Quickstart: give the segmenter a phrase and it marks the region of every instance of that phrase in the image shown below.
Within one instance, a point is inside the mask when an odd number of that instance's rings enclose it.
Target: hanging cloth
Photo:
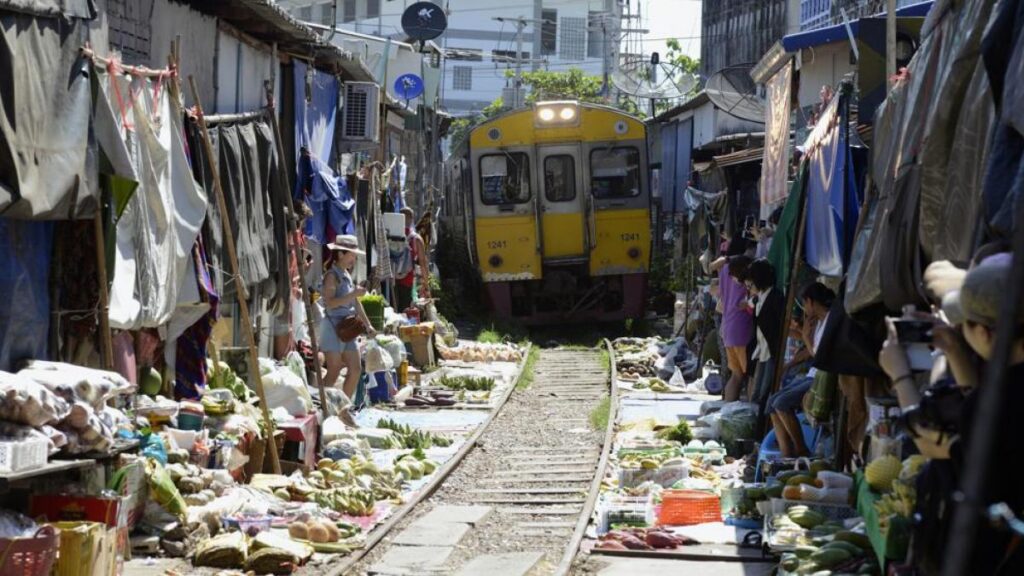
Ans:
[[[118,65],[114,63],[105,70],[97,70],[97,99],[94,115],[94,131],[98,144],[114,175],[138,182],[138,187],[127,203],[117,225],[117,246],[114,264],[114,279],[110,300],[110,322],[112,327],[122,329],[157,327],[169,322],[177,304],[179,291],[187,277],[187,267],[191,265],[191,252],[206,214],[207,203],[206,196],[193,180],[185,152],[181,119],[173,112],[165,85],[146,78],[127,78],[120,74]]]

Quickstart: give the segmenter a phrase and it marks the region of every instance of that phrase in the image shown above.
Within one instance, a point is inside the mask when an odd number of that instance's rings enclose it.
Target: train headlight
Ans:
[[[579,103],[575,101],[549,101],[535,104],[535,126],[546,128],[551,127],[575,126],[579,124],[580,116]]]
[[[627,254],[631,259],[636,260],[640,258],[641,252],[639,248],[635,247],[632,247],[628,250]]]
[[[500,268],[503,263],[503,259],[499,255],[495,254],[489,258],[488,262],[492,268]]]

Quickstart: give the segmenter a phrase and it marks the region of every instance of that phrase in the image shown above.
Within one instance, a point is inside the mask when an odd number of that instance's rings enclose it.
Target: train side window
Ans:
[[[544,159],[544,167],[545,197],[550,202],[564,202],[574,200],[576,195],[575,159],[570,155],[553,155]]]
[[[639,195],[641,187],[640,168],[640,154],[637,148],[631,147],[594,148],[590,154],[591,178],[591,192],[595,198],[606,199],[635,197]]]
[[[481,185],[481,200],[486,205],[497,205],[520,204],[529,202],[531,198],[529,159],[525,153],[517,152],[481,156],[480,161]]]

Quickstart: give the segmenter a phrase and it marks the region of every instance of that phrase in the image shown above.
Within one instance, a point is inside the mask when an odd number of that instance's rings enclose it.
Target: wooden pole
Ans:
[[[320,396],[321,412],[324,421],[329,417],[327,408],[328,402],[321,369],[318,340],[313,314],[313,306],[312,297],[305,283],[308,274],[308,270],[297,243],[294,239],[299,230],[300,215],[295,212],[293,200],[289,205],[289,212],[293,215],[289,220],[289,228],[290,234],[289,243],[300,274],[300,286],[306,311],[306,322],[312,350],[315,382]],[[275,137],[277,151],[282,166],[286,166],[283,145],[279,123],[277,118],[272,86],[268,82],[265,86],[268,111]],[[289,184],[285,175],[285,184]]]
[[[189,76],[190,87],[194,102],[197,119],[200,128],[204,148],[209,159],[210,171],[219,212],[221,217],[222,228],[232,273],[237,289],[242,328],[247,340],[249,355],[249,376],[260,400],[262,413],[267,425],[267,441],[272,470],[276,474],[282,473],[274,435],[274,422],[269,412],[264,389],[259,371],[258,356],[245,291],[245,286],[240,273],[233,233],[232,232],[216,159],[207,128],[197,87],[193,76]]]
[[[893,85],[896,72],[897,19],[896,12],[897,4],[896,0],[887,0],[886,27],[886,66],[887,84],[890,90]]]
[[[99,305],[98,313],[100,336],[100,345],[103,361],[103,369],[110,370],[114,369],[111,330],[109,322],[109,309],[108,278],[103,217],[102,194],[93,220],[95,240],[97,244],[96,251],[98,273]]]

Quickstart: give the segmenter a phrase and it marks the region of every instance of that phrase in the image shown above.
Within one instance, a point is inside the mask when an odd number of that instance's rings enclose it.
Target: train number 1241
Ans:
[[[620,235],[623,242],[631,242],[640,240],[640,233],[624,233]]]
[[[507,248],[507,240],[500,240],[498,241],[487,241],[487,245],[489,249],[496,249]]]

